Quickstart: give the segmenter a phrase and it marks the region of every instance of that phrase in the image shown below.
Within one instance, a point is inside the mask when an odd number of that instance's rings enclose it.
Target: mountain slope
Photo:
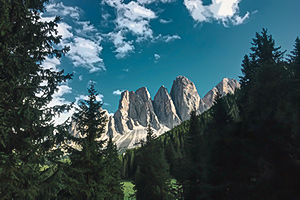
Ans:
[[[106,115],[108,120],[108,124],[102,139],[108,138],[109,135],[112,136],[120,151],[124,151],[128,148],[134,148],[141,140],[145,140],[146,136],[146,126],[150,123],[156,135],[158,136],[171,129],[182,122],[189,119],[189,115],[192,110],[196,109],[198,114],[202,113],[212,106],[217,90],[223,95],[234,92],[240,85],[237,80],[225,78],[206,94],[203,99],[201,99],[193,82],[183,76],[179,76],[175,80],[174,79],[170,94],[164,86],[160,87],[153,100],[152,99],[146,87],[142,87],[135,91],[124,91],[121,95],[118,109],[113,116]],[[71,134],[76,135],[75,123],[71,129]]]

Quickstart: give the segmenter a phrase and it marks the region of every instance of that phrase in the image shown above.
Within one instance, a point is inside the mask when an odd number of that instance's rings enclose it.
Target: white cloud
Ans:
[[[222,22],[224,26],[228,26],[229,23],[236,25],[242,24],[248,17],[249,19],[249,12],[248,12],[243,16],[239,16],[239,9],[238,4],[239,4],[241,0],[212,0],[212,4],[203,6],[203,1],[201,0],[184,0],[184,4],[189,11],[193,19],[198,22],[208,22],[217,21]]]
[[[135,48],[133,42],[140,42],[146,40],[152,41],[154,39],[153,32],[150,26],[150,21],[157,18],[156,13],[143,5],[148,3],[151,1],[140,1],[136,2],[132,1],[127,4],[120,0],[104,0],[104,4],[106,4],[114,8],[116,12],[116,17],[114,21],[115,27],[113,31],[107,34],[108,38],[112,41],[115,47],[116,57],[119,58],[124,58],[128,54],[133,52]],[[135,39],[128,39],[127,36],[129,35],[133,35]],[[160,2],[166,3],[171,1],[165,0]]]
[[[159,54],[154,54],[154,57],[157,61],[161,56]]]
[[[107,35],[111,38],[111,39],[114,44],[115,48],[116,48],[115,52],[117,53],[116,56],[118,58],[123,58],[129,53],[134,51],[134,46],[132,45],[133,41],[125,41],[125,36],[124,38],[123,33],[121,30],[118,32],[112,32]]]
[[[80,66],[89,69],[90,73],[98,71],[106,70],[103,64],[103,60],[99,56],[102,50],[102,47],[97,43],[91,40],[85,38],[79,37],[74,37],[73,42],[67,43],[70,47],[70,51],[68,52],[69,58],[73,61],[73,65],[76,67]]]
[[[73,35],[69,30],[73,29],[72,28],[71,26],[63,22],[60,22],[58,25],[57,30],[59,35],[62,35],[62,39],[66,39],[72,37],[73,37]]]
[[[243,23],[247,18],[249,18],[250,13],[248,12],[247,12],[244,17],[241,17],[237,15],[235,16],[234,17],[232,20],[233,25],[239,25]]]
[[[73,18],[78,20],[80,16],[80,9],[78,7],[74,7],[68,6],[63,5],[63,2],[59,2],[61,3],[54,3],[48,4],[45,6],[47,13],[51,13],[52,15],[59,16],[69,16]]]
[[[79,101],[82,100],[88,100],[89,99],[88,95],[77,95],[79,96],[75,97],[75,104],[78,105]],[[102,102],[104,96],[102,94],[98,94],[96,97],[96,101],[98,101]]]
[[[76,7],[65,6],[62,2],[58,3],[53,3],[46,5],[47,12],[42,15],[43,20],[53,20],[55,15],[64,16],[64,22],[59,22],[57,30],[58,30],[58,35],[62,35],[62,40],[60,44],[62,46],[70,46],[70,51],[65,55],[72,60],[74,67],[83,67],[88,69],[90,73],[106,70],[104,65],[103,60],[100,56],[102,50],[100,33],[98,33],[96,28],[88,21],[80,21],[80,13],[82,12],[80,8]]]
[[[51,58],[47,57],[46,58],[42,64],[44,70],[45,69],[51,69],[55,71],[58,71],[57,66],[58,65],[60,65],[61,64],[59,59],[55,57]]]
[[[170,3],[176,1],[174,0],[139,0],[137,1],[141,4],[146,4],[157,3],[161,2],[162,3]]]
[[[158,41],[171,42],[178,39],[180,39],[182,38],[178,35],[167,35],[163,36],[160,34],[157,36],[152,40],[153,42]]]
[[[92,24],[91,26],[90,21],[76,21],[76,24],[80,27],[75,29],[76,34],[83,37],[87,37],[91,38],[91,36],[94,36],[96,32],[97,34],[97,30]]]
[[[205,15],[205,7],[203,6],[203,2],[200,0],[184,0],[184,4],[189,11],[193,19],[197,21],[202,22],[207,21],[207,17]]]
[[[128,69],[123,69],[123,71],[128,72],[130,70]]]
[[[163,19],[160,19],[159,22],[163,24],[167,24],[173,22],[173,20],[171,19],[167,20]]]
[[[116,95],[121,95],[124,90],[117,90],[113,91],[113,94]]]
[[[81,75],[78,77],[79,81],[82,81],[83,79],[83,75]]]

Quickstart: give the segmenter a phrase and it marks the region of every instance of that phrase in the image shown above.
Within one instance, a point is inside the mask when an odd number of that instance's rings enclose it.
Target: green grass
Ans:
[[[134,186],[132,182],[128,180],[126,180],[124,181],[123,182],[124,187],[123,185],[124,196],[124,200],[135,200],[135,198],[133,197],[129,197],[134,195],[134,190],[133,188]]]

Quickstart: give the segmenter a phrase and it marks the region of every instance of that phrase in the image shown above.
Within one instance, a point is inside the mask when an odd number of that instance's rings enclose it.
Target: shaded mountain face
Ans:
[[[175,80],[174,79],[170,94],[164,86],[160,87],[153,100],[152,99],[146,87],[142,87],[135,91],[124,91],[121,95],[118,109],[112,117],[107,114],[108,121],[103,139],[108,138],[108,136],[112,136],[120,151],[135,147],[141,140],[145,140],[146,136],[146,126],[150,123],[156,135],[158,136],[171,129],[182,122],[189,119],[190,113],[193,109],[196,109],[198,114],[200,114],[205,111],[213,105],[214,99],[218,91],[223,95],[230,93],[234,93],[235,89],[240,87],[239,82],[234,79],[225,78],[206,94],[203,99],[201,99],[193,82],[183,76],[178,76]],[[75,123],[71,128],[71,134],[77,135],[75,127]]]

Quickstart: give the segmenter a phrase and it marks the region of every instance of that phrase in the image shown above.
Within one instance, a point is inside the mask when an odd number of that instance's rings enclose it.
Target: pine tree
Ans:
[[[291,66],[293,73],[294,71],[294,77],[295,75],[298,79],[300,76],[300,40],[298,36],[295,41],[294,48],[291,52],[292,53],[288,55],[289,57],[288,61]]]
[[[107,120],[101,108],[102,103],[96,100],[97,92],[94,87],[94,83],[91,83],[88,89],[88,99],[80,101],[77,109],[73,116],[73,120],[76,124],[76,129],[80,135],[78,138],[70,136],[71,140],[75,145],[77,147],[71,146],[68,151],[71,164],[68,169],[69,175],[67,185],[66,194],[70,194],[75,199],[104,199],[107,195],[108,192],[106,186],[106,177],[103,154],[103,145],[105,141],[100,140],[101,136],[104,132]]]
[[[256,33],[255,38],[253,38],[252,47],[251,46],[252,53],[250,53],[250,56],[246,55],[245,55],[242,66],[242,70],[243,76],[239,78],[241,78],[241,82],[242,86],[244,86],[248,84],[246,83],[253,81],[255,73],[261,69],[262,65],[267,64],[271,65],[282,61],[285,51],[280,51],[281,47],[275,47],[275,41],[272,36],[273,35],[268,35],[267,30],[268,29],[263,29],[261,33],[262,34]]]
[[[63,152],[55,148],[63,138],[61,129],[53,124],[52,117],[64,108],[62,107],[47,108],[47,104],[51,101],[53,93],[58,89],[58,85],[72,77],[68,74],[64,76],[63,71],[54,71],[50,69],[44,69],[41,65],[47,56],[59,58],[67,52],[68,48],[56,49],[52,46],[60,42],[61,37],[56,35],[57,22],[60,20],[57,16],[54,21],[48,22],[42,22],[40,17],[44,10],[44,4],[48,2],[47,0],[34,1],[10,1],[0,0],[0,100],[0,193],[0,199],[36,199],[38,195],[42,198],[52,198],[56,196],[56,192],[62,187],[60,177],[62,172],[59,162]],[[53,163],[46,169],[42,169],[48,159]]]
[[[297,165],[299,155],[295,153],[298,145],[297,138],[295,141],[295,132],[297,125],[291,126],[294,120],[299,120],[298,114],[291,114],[300,107],[295,103],[299,97],[297,97],[297,81],[293,81],[287,65],[282,59],[284,52],[279,51],[279,47],[275,48],[275,42],[270,34],[269,36],[264,29],[261,35],[257,35],[253,41],[251,67],[255,69],[246,87],[242,88],[241,94],[239,102],[241,120],[238,126],[238,134],[241,141],[247,141],[246,145],[242,146],[240,152],[244,153],[243,162],[248,164],[241,167],[237,174],[243,174],[243,180],[238,180],[245,185],[244,195],[251,199],[293,199],[299,195],[297,189],[300,182],[294,178],[293,174],[298,176],[299,172]]]
[[[161,148],[163,144],[158,140],[153,140],[153,131],[150,125],[148,125],[147,130],[147,138],[146,145],[141,148],[137,157],[137,164],[138,166],[134,177],[134,181],[136,193],[136,200],[147,200],[157,199],[166,200],[171,198],[169,193],[170,189],[169,184],[170,177],[169,172],[169,167],[164,157],[164,154]]]
[[[185,193],[186,199],[197,199],[201,193],[200,189],[201,177],[201,163],[202,143],[202,139],[200,123],[196,114],[196,110],[192,110],[190,114],[189,127],[187,134],[185,137],[184,145],[185,165],[182,166],[186,172],[186,176],[187,184],[183,184],[184,191]]]
[[[121,180],[121,161],[118,156],[117,146],[114,144],[111,137],[109,137],[109,139],[106,148],[104,152],[104,161],[106,178],[105,186],[107,189],[107,197],[104,199],[111,200],[123,199],[123,194]]]

